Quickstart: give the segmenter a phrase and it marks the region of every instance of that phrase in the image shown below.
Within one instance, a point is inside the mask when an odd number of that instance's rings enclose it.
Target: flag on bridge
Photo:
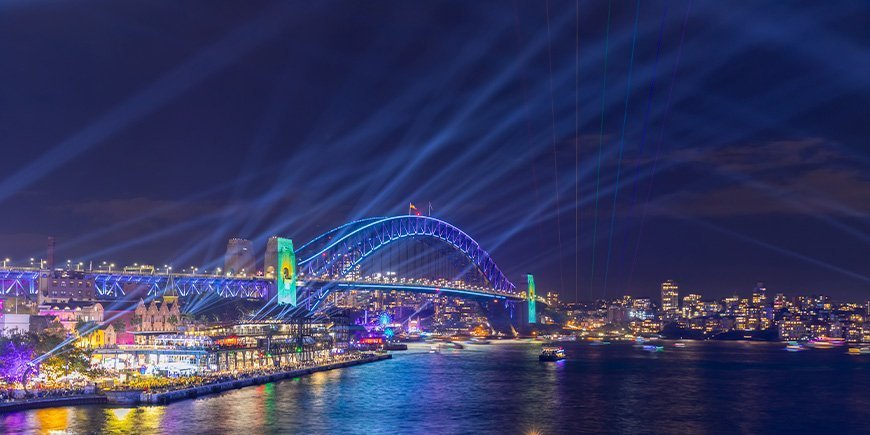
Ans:
[[[413,203],[409,203],[409,213],[407,214],[412,215],[421,216],[421,214],[417,208]]]

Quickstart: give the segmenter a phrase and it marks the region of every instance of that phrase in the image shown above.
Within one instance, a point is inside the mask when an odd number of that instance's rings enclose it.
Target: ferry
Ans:
[[[612,343],[609,341],[598,340],[594,340],[589,343],[589,344],[593,346],[600,346],[605,345],[609,345]]]
[[[870,347],[850,347],[848,350],[848,354],[851,355],[863,355],[870,354]]]
[[[542,347],[541,355],[540,353],[539,357],[539,361],[549,362],[553,362],[562,360],[566,358],[565,350],[560,346],[546,346],[546,345]]]
[[[490,341],[482,338],[474,337],[469,340],[467,344],[487,345],[492,343]]]
[[[681,348],[686,346],[686,343],[682,342],[678,342],[673,345],[676,347]]]
[[[653,352],[662,352],[664,351],[664,347],[662,346],[648,345],[644,345],[643,348],[644,351]]]

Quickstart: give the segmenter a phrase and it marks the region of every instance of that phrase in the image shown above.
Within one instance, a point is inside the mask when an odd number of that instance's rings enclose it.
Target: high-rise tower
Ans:
[[[673,316],[678,312],[679,306],[679,297],[678,286],[673,280],[667,280],[661,284],[661,309],[667,316]]]
[[[228,241],[225,257],[225,273],[233,275],[251,276],[256,274],[256,261],[254,255],[252,242],[250,240],[238,238],[233,238]]]

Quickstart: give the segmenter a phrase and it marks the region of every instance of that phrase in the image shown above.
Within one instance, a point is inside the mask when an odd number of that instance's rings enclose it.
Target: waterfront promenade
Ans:
[[[239,374],[228,374],[205,379],[195,383],[186,383],[171,385],[157,389],[125,389],[107,390],[97,394],[51,397],[9,401],[0,404],[0,413],[60,406],[103,404],[126,406],[145,404],[163,404],[241,388],[309,375],[313,373],[348,367],[392,358],[390,354],[371,354],[352,359],[324,364],[275,371],[261,370]]]

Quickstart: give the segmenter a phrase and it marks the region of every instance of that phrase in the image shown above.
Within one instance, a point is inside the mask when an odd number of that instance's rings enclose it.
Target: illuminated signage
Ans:
[[[381,345],[384,343],[384,339],[381,337],[364,337],[359,340],[360,345],[361,344],[370,345]]]
[[[528,321],[533,324],[536,323],[536,301],[535,286],[534,279],[532,274],[527,274],[528,284]]]
[[[277,238],[277,258],[276,277],[277,299],[278,304],[289,304],[293,306],[297,306],[297,285],[296,281],[297,275],[295,253],[291,239]]]

